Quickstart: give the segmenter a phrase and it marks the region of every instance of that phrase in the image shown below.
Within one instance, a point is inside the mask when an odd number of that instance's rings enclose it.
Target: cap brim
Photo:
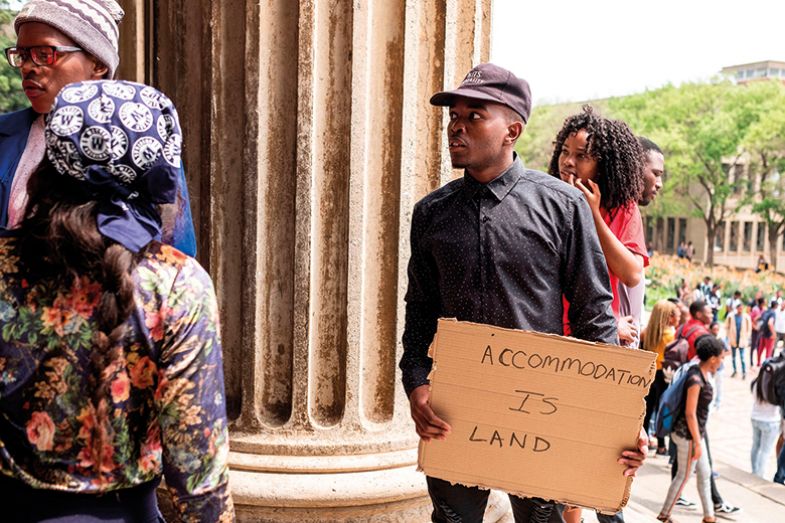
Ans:
[[[506,105],[503,101],[498,98],[483,92],[473,90],[471,89],[460,88],[450,91],[438,92],[430,98],[430,104],[437,106],[451,106],[456,97],[462,97],[494,102],[499,104]]]

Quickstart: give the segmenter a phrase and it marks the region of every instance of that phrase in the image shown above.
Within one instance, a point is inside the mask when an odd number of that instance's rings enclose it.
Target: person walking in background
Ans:
[[[711,468],[707,454],[702,446],[709,414],[709,409],[713,396],[713,390],[709,380],[709,374],[717,371],[722,361],[724,350],[723,344],[713,336],[702,336],[697,343],[697,355],[700,362],[688,370],[684,388],[684,403],[683,412],[675,423],[671,438],[677,449],[678,461],[681,465],[672,481],[657,519],[666,522],[673,521],[670,516],[676,502],[679,498],[690,476],[697,468],[697,484],[699,496],[703,510],[703,522],[712,523],[716,521],[710,488]]]
[[[745,349],[752,334],[752,321],[750,316],[744,309],[744,305],[742,301],[738,300],[735,305],[734,309],[726,316],[725,323],[725,330],[729,344],[731,348],[732,366],[733,369],[731,377],[735,377],[738,371],[736,357],[738,353],[742,375],[742,379],[746,379],[746,370]]]
[[[690,308],[686,304],[682,302],[677,300],[675,302],[672,300],[668,300],[674,303],[678,308],[680,313],[679,318],[679,322],[677,326],[676,325],[677,333],[686,323],[690,317]]]
[[[713,285],[712,280],[710,276],[705,276],[702,282],[699,286],[700,290],[703,295],[702,299],[708,303],[708,299],[712,289]]]
[[[719,409],[721,403],[723,388],[724,360],[724,356],[731,352],[726,338],[720,338],[720,324],[714,320],[709,326],[710,333],[722,343],[725,353],[719,368],[715,373],[710,374],[709,378],[712,382],[712,386],[714,387],[714,397],[711,405],[713,409]]]
[[[0,234],[0,358],[4,373],[0,385],[0,490],[5,501],[2,520],[20,523],[160,521],[155,492],[163,474],[181,520],[199,522],[230,522],[234,511],[228,485],[228,433],[217,303],[209,275],[194,259],[161,242],[161,219],[157,206],[176,200],[182,138],[176,111],[168,97],[150,87],[129,82],[93,81],[69,85],[57,96],[45,129],[46,159],[29,179],[29,199],[19,227]]]
[[[759,375],[751,384],[753,399],[751,419],[753,434],[751,453],[751,472],[763,479],[767,463],[770,459],[776,442],[780,433],[780,427],[782,419],[781,407],[770,403],[764,399],[763,388],[763,382]]]
[[[754,357],[757,352],[758,343],[760,335],[760,319],[765,309],[765,298],[761,297],[757,297],[750,311],[750,315],[752,330],[750,338],[750,367],[754,367]],[[761,363],[759,359],[758,366]]]
[[[769,265],[766,260],[762,253],[760,253],[756,265],[755,272],[758,273],[768,270],[769,266]]]
[[[785,300],[778,305],[775,313],[775,317],[774,328],[776,336],[775,343],[775,350],[780,341],[783,341],[783,348],[785,348]]]
[[[722,296],[721,289],[720,285],[715,283],[712,286],[707,298],[707,302],[711,308],[712,312],[712,321],[717,322],[719,317],[719,312],[722,301]]]
[[[763,312],[759,320],[759,338],[757,352],[758,366],[760,366],[764,360],[770,358],[773,353],[774,345],[776,340],[775,333],[775,326],[776,312],[779,307],[778,303],[776,299],[772,299],[767,310]]]
[[[740,290],[736,290],[731,297],[728,298],[725,303],[725,308],[724,312],[726,317],[733,311],[738,303],[742,303],[742,294]]]
[[[680,320],[680,312],[678,307],[673,303],[667,300],[660,300],[655,304],[650,315],[648,323],[642,335],[642,348],[657,354],[655,378],[646,397],[646,412],[644,420],[644,430],[648,431],[650,422],[656,414],[661,396],[667,387],[662,367],[665,347],[675,339],[675,329]],[[667,455],[667,449],[664,438],[658,438],[656,454],[661,455]]]
[[[695,288],[692,292],[691,299],[689,302],[689,306],[694,302],[699,301],[706,302],[706,295],[703,290],[703,284],[697,283]]]
[[[56,96],[64,85],[73,82],[114,78],[119,64],[119,24],[125,13],[116,0],[30,0],[22,6],[13,23],[17,38],[15,46],[6,49],[5,54],[10,66],[19,70],[24,91],[32,107],[0,116],[0,227],[13,228],[21,222],[27,199],[27,181],[44,158],[44,117],[50,110]],[[191,257],[196,255],[196,243],[184,170],[181,164],[177,180],[177,197],[175,201],[162,207],[162,241],[172,245]]]
[[[691,263],[694,256],[694,246],[692,241],[689,241],[685,249],[685,258]]]
[[[708,329],[711,322],[711,310],[705,302],[697,301],[690,304],[690,320],[677,330],[677,336],[686,338],[689,346],[687,356],[688,361],[694,359],[697,355],[697,342],[704,337],[715,338]],[[719,492],[713,475],[710,479],[710,490],[716,513],[723,515],[732,515],[742,511],[739,507],[726,503]],[[675,477],[679,469],[678,454],[674,445],[672,445],[672,462],[671,477]],[[712,465],[708,434],[704,433],[705,450],[708,457],[710,466]],[[690,502],[679,498],[676,503],[685,506],[690,506]],[[724,349],[724,344],[719,343]],[[707,379],[712,379],[710,374]]]
[[[685,278],[681,278],[680,283],[676,288],[676,293],[675,297],[683,303],[687,305],[691,302],[691,290]]]
[[[712,322],[712,315],[710,307],[704,301],[694,301],[689,308],[690,318],[684,325],[678,333],[679,337],[683,337],[687,339],[688,345],[687,361],[692,360],[696,355],[696,342],[700,337],[711,334],[709,330],[709,326]]]

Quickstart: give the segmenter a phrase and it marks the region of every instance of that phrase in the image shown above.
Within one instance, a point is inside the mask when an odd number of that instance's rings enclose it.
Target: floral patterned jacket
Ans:
[[[228,434],[217,306],[211,280],[197,262],[168,245],[153,245],[134,271],[137,308],[129,319],[123,359],[109,368],[111,437],[99,465],[93,460],[91,438],[94,416],[87,387],[93,334],[97,328],[94,316],[101,293],[101,285],[84,277],[67,290],[26,271],[21,265],[15,238],[9,233],[0,238],[0,472],[36,488],[86,493],[99,493],[138,485],[164,475],[183,521],[232,521],[233,507],[228,488]]]

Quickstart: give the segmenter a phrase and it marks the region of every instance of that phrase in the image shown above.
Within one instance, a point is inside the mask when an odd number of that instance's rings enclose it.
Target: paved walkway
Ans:
[[[717,479],[718,489],[726,502],[742,507],[742,512],[734,518],[737,522],[750,523],[785,523],[785,486],[779,485],[750,474],[750,453],[752,437],[750,414],[752,400],[749,385],[757,374],[757,369],[748,370],[747,379],[742,381],[740,375],[731,379],[731,364],[728,356],[722,376],[722,392],[720,408],[710,414],[708,431],[715,471],[721,475]],[[652,453],[633,484],[631,501],[625,511],[626,523],[653,522],[660,509],[670,482],[670,470],[667,457],[655,456]],[[684,490],[684,496],[698,504],[698,508],[689,511],[677,507],[671,516],[679,523],[699,523],[702,518],[694,476]],[[771,479],[776,469],[776,460],[773,454],[767,465],[765,477]],[[586,523],[597,521],[593,514],[583,511]]]

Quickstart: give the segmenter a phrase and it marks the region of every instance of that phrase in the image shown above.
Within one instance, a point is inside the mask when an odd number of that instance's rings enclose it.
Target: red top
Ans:
[[[643,225],[641,215],[637,204],[632,202],[625,206],[617,208],[614,212],[610,213],[604,209],[600,209],[603,219],[616,238],[620,240],[623,245],[633,253],[643,257],[644,267],[650,265],[646,249]],[[620,301],[618,293],[619,278],[608,268],[611,289],[613,294],[612,309],[614,315],[618,320],[619,316]],[[564,328],[564,335],[569,336],[571,332],[568,317],[569,304],[563,296],[564,314],[563,318]]]
[[[683,335],[689,334],[686,339],[687,339],[689,346],[687,357],[687,361],[692,360],[696,355],[695,342],[699,337],[710,333],[703,322],[699,320],[690,318],[682,328],[681,333]]]
[[[649,260],[647,255],[643,225],[641,215],[637,204],[631,203],[626,206],[617,208],[612,214],[601,208],[601,215],[611,231],[632,254],[642,255],[644,267],[649,266]],[[613,295],[612,307],[614,315],[618,318],[619,314],[620,301],[618,293],[619,278],[609,269],[610,284]]]
[[[755,305],[750,312],[750,316],[753,327],[753,329],[757,330],[757,322],[760,317],[762,314],[763,310],[759,307]]]

